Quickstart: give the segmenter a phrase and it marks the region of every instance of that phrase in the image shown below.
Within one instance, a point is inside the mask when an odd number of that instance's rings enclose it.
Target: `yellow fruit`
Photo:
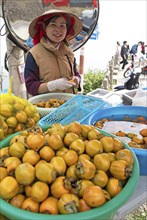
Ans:
[[[32,150],[27,150],[23,156],[22,158],[22,162],[24,163],[28,163],[32,165],[34,165],[39,161],[40,157],[38,153],[36,151]]]
[[[12,116],[12,117],[7,118],[6,122],[9,127],[14,128],[17,126],[18,122],[16,118]]]
[[[2,104],[0,108],[0,114],[5,117],[9,117],[12,116],[13,112],[13,107],[9,104]]]
[[[34,113],[38,112],[37,111],[36,107],[32,105],[27,105],[29,106],[25,107],[24,111],[29,118],[33,118],[34,114]]]
[[[30,184],[34,181],[35,177],[35,169],[31,164],[27,163],[23,163],[19,165],[18,166],[15,170],[15,174],[16,180],[17,180],[19,184],[25,185],[29,185]]]
[[[40,160],[35,166],[36,177],[39,178],[37,179],[46,183],[51,183],[55,180],[57,173],[53,165],[52,164],[47,162],[43,160]]]
[[[7,176],[1,180],[0,185],[0,198],[5,199],[3,200],[8,200],[12,198],[18,193],[19,189],[19,185],[15,178],[10,176]]]
[[[64,146],[62,139],[60,136],[61,135],[56,134],[52,134],[48,137],[48,141],[47,139],[49,145],[53,150],[57,150]]]
[[[49,188],[48,184],[40,181],[35,182],[32,186],[31,193],[31,198],[36,202],[41,202],[47,198],[49,193]]]
[[[26,150],[25,146],[21,143],[17,142],[13,143],[11,146],[10,144],[9,151],[10,156],[19,157],[17,158],[22,158]]]
[[[21,208],[23,203],[25,199],[25,196],[22,194],[18,194],[12,198],[9,202],[10,204],[18,208]]]
[[[7,173],[7,169],[3,167],[0,167],[0,181],[8,175]]]
[[[86,152],[90,157],[94,157],[96,154],[104,152],[103,151],[103,146],[101,142],[97,140],[91,140],[87,142],[86,147]]]
[[[45,139],[43,135],[39,133],[34,134],[36,133],[30,133],[27,137],[26,142],[29,149],[33,149],[33,150],[37,151],[42,147],[43,147],[45,143]]]
[[[28,119],[28,118],[25,112],[24,111],[21,111],[17,112],[15,116],[17,120],[21,123],[26,123]]]
[[[79,135],[80,133],[81,135],[82,129],[81,124],[79,122],[75,121],[71,123],[68,128],[68,132],[71,132]]]

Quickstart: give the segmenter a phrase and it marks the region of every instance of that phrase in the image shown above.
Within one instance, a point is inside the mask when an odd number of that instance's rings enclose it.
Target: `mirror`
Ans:
[[[83,24],[83,28],[79,35],[70,41],[71,46],[74,52],[85,44],[92,34],[97,24],[99,15],[99,0],[80,0],[82,1],[76,0],[35,0],[31,1],[25,0],[2,0],[2,12],[6,27],[9,33],[7,37],[16,45],[18,46],[26,52],[33,46],[31,39],[28,32],[28,27],[30,23],[34,18],[47,11],[54,8],[58,9],[62,9],[66,11],[69,11],[77,15],[81,20]]]

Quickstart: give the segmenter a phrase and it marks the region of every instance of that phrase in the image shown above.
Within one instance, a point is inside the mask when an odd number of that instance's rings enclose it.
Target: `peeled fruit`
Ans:
[[[12,116],[13,112],[13,107],[9,104],[2,104],[0,108],[0,114],[5,117],[9,117]]]
[[[83,124],[81,125],[82,129],[82,130],[81,134],[83,138],[84,136],[85,140],[88,136],[88,133],[92,128],[88,125]]]
[[[11,116],[12,117],[7,118],[6,122],[9,127],[14,128],[17,126],[18,122],[18,121],[15,117]]]
[[[49,197],[43,201],[40,205],[40,213],[53,214],[57,214],[59,213],[58,206],[58,199],[54,197],[51,196]]]
[[[24,163],[28,163],[32,165],[35,165],[40,159],[40,158],[39,154],[35,151],[30,149],[31,150],[27,150],[23,156],[22,161]]]
[[[15,116],[17,120],[21,123],[26,123],[28,119],[28,118],[25,112],[23,111],[19,111],[15,114],[17,115]]]
[[[21,143],[17,142],[13,143],[12,145],[10,145],[9,149],[9,153],[10,155],[15,157],[22,158],[26,150],[25,146]]]
[[[39,133],[34,134],[36,133],[30,133],[27,137],[26,142],[29,149],[33,149],[33,150],[37,151],[42,147],[43,147],[45,143],[45,139],[43,135]]]
[[[143,129],[140,131],[140,135],[144,136],[142,137],[147,137],[147,129],[143,128],[145,129]]]
[[[22,194],[18,194],[12,198],[9,202],[10,204],[18,208],[21,208],[23,203],[25,199],[25,196]]]
[[[37,202],[41,202],[47,198],[49,193],[49,188],[47,184],[43,182],[39,181],[35,182],[32,186],[31,193],[31,199],[32,197],[34,201]]]
[[[35,169],[31,164],[27,163],[23,163],[19,165],[18,166],[15,170],[15,174],[16,180],[17,180],[19,184],[25,185],[29,185],[30,184],[34,181],[35,177]]]
[[[65,135],[65,133],[66,133],[64,128],[61,124],[57,123],[55,125],[54,123],[52,127],[48,129],[49,134],[52,134],[57,135],[55,134],[61,135],[59,136],[63,139]]]
[[[79,135],[80,133],[81,135],[82,129],[81,124],[79,122],[73,121],[75,122],[71,122],[68,128],[68,132],[71,132]]]
[[[97,140],[101,140],[100,139],[102,136],[100,132],[94,128],[92,128],[88,133],[88,140],[95,140],[93,139]]]
[[[24,210],[30,211],[33,212],[38,212],[39,210],[39,203],[34,201],[33,199],[29,197],[30,198],[27,198],[24,200],[21,208]]]
[[[116,152],[116,156],[117,160],[125,160],[127,162],[128,166],[132,166],[134,161],[134,159],[133,155],[130,150],[126,149],[122,149]]]
[[[109,167],[110,169],[110,159],[107,153],[103,153],[95,155],[94,160],[94,165],[95,165],[97,169],[105,171],[105,172],[108,171]]]
[[[106,173],[107,172],[105,172],[102,170],[97,170],[92,180],[91,180],[94,184],[100,186],[98,187],[104,188],[106,185],[108,181],[108,177]]]
[[[113,151],[114,147],[114,139],[112,137],[108,137],[106,136],[100,139],[101,144],[102,143],[104,150],[106,153],[111,152]]]
[[[49,145],[53,150],[57,150],[64,146],[62,139],[60,136],[61,135],[56,134],[52,134],[48,137],[48,141],[47,139]]]
[[[66,214],[77,213],[79,210],[79,199],[76,195],[72,194],[63,194],[59,200],[58,203],[58,207],[61,214]]]
[[[24,111],[29,118],[32,118],[34,116],[34,112],[35,114],[37,110],[36,110],[35,106],[29,105],[25,107]]]
[[[116,196],[122,189],[122,185],[121,181],[116,178],[111,177],[111,179],[110,177],[106,186],[106,190],[110,195],[112,197]]]
[[[97,207],[103,205],[106,201],[104,193],[102,189],[98,186],[92,185],[93,186],[89,186],[84,190],[83,199],[85,200],[86,204],[87,204],[91,207]]]
[[[77,176],[82,179],[86,179],[89,180],[93,178],[95,174],[96,170],[96,167],[95,166],[91,161],[87,160],[81,160],[83,161],[79,161],[76,165],[76,171],[75,171]]]
[[[52,164],[56,171],[58,175],[64,175],[64,174],[66,171],[67,166],[66,165],[65,161],[62,157],[58,156],[56,156],[52,158],[50,162]]]
[[[69,146],[72,142],[73,141],[76,139],[80,138],[79,137],[78,135],[72,132],[69,132],[68,134],[67,132],[64,138],[64,144],[67,146]]]
[[[94,157],[96,154],[104,152],[103,151],[103,146],[101,142],[97,140],[91,140],[87,142],[86,147],[86,152],[90,157]]]
[[[0,167],[0,181],[8,175],[7,173],[7,169],[3,167]]]
[[[3,200],[8,200],[12,198],[18,193],[19,189],[19,185],[16,179],[15,178],[10,176],[7,176],[1,180],[0,185],[0,198],[5,199]]]
[[[55,152],[52,148],[48,146],[45,146],[41,148],[39,152],[40,158],[41,158],[46,161],[49,162],[50,162],[53,157],[55,156]]]
[[[80,139],[75,139],[70,145],[69,149],[76,151],[78,155],[82,154],[83,153],[85,149],[85,145],[83,141],[79,138]]]
[[[52,164],[47,162],[43,160],[40,160],[35,166],[36,177],[39,178],[37,179],[46,183],[51,183],[55,180],[57,173],[53,165]]]
[[[119,159],[121,160],[116,160],[112,162],[111,161],[110,169],[109,169],[112,176],[120,180],[124,180],[128,178],[131,174],[132,169],[125,160],[123,160]]]

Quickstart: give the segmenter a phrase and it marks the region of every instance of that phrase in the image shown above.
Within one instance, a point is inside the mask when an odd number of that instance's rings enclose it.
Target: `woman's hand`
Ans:
[[[75,86],[75,82],[73,82],[75,81],[71,82],[66,78],[61,78],[56,80],[50,81],[48,82],[47,85],[49,91],[53,91],[58,89],[61,90],[65,90],[74,86]]]

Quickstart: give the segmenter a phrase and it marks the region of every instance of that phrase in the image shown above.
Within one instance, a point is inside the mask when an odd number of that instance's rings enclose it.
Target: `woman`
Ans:
[[[25,78],[25,82],[28,93],[34,96],[40,94],[51,92],[59,92],[74,93],[74,88],[77,88],[80,92],[80,82],[81,78],[76,68],[76,64],[73,52],[69,45],[68,41],[74,38],[82,29],[82,22],[78,17],[71,13],[69,13],[59,10],[52,9],[33,20],[29,26],[29,33],[33,40],[34,45],[29,51],[27,55],[24,74]]]

